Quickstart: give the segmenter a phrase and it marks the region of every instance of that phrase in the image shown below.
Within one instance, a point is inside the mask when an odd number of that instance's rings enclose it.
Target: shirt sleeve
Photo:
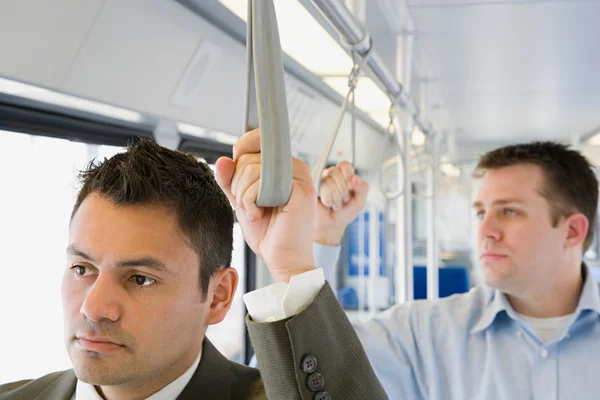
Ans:
[[[320,268],[291,277],[289,284],[281,282],[270,285],[265,287],[245,294],[243,298],[251,318],[257,322],[273,322],[293,316],[299,313],[312,303],[323,286],[325,282],[323,269]]]
[[[316,266],[323,269],[325,278],[333,289],[335,292],[338,288],[337,281],[337,266],[341,250],[341,246],[329,246],[313,242],[313,254]]]

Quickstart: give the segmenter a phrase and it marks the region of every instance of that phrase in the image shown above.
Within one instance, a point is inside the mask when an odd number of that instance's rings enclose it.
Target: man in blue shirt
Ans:
[[[588,268],[582,264],[582,255],[592,242],[598,197],[597,181],[592,168],[579,153],[554,143],[536,143],[508,147],[486,154],[477,166],[483,182],[474,207],[479,221],[479,245],[481,266],[486,285],[475,289],[470,293],[432,302],[420,301],[395,307],[369,323],[354,325],[379,376],[391,398],[411,398],[415,393],[424,398],[503,398],[564,399],[597,398],[596,368],[600,354],[600,302],[599,289]],[[323,202],[331,206],[349,193],[340,192],[339,178],[326,181]],[[321,259],[316,264],[324,266],[333,260]],[[327,249],[316,250],[315,255],[326,254]]]
[[[600,291],[589,270],[582,262],[583,254],[592,242],[598,201],[598,183],[592,167],[581,154],[560,144],[547,142],[502,147],[483,156],[476,171],[482,182],[474,207],[480,222],[478,233],[480,261],[485,284],[468,293],[434,301],[417,301],[395,306],[367,323],[356,323],[354,327],[388,396],[393,399],[598,399],[600,383],[596,373],[600,358]],[[344,165],[328,171],[322,182],[315,241],[316,265],[329,270],[334,269],[344,228],[358,212],[367,192],[363,183]],[[288,310],[291,303],[308,303],[302,296],[302,284],[289,281],[288,294],[281,300]],[[250,296],[245,299],[251,317],[258,322],[269,320],[269,312],[255,308]],[[324,284],[322,269],[297,273],[304,276],[299,281]],[[287,319],[303,310],[299,309],[284,315]],[[311,300],[320,301],[314,294]]]

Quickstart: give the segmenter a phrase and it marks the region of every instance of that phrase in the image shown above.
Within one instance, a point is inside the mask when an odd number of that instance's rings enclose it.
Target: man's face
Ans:
[[[175,216],[163,208],[146,206],[119,206],[93,193],[86,198],[72,220],[67,258],[67,265],[63,280],[62,291],[66,345],[77,377],[84,382],[104,386],[135,386],[170,375],[171,371],[177,371],[175,377],[184,372],[199,354],[206,326],[207,302],[202,301],[199,283],[199,256],[185,241],[177,225]]]
[[[534,165],[524,164],[487,171],[484,175],[479,193],[474,205],[477,215],[480,220],[478,239],[481,265],[486,284],[509,294],[519,294],[531,287],[541,280],[547,279],[559,267],[565,250],[564,246],[568,228],[562,219],[556,227],[552,227],[551,208],[547,200],[540,194],[545,182],[545,178],[541,169]]]

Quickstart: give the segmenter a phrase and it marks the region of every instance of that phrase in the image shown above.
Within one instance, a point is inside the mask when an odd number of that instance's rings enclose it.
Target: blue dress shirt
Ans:
[[[414,301],[391,308],[366,323],[356,322],[354,326],[363,344],[375,371],[391,399],[446,399],[461,400],[480,399],[491,400],[498,399],[559,400],[600,399],[600,286],[593,278],[589,268],[583,266],[584,284],[577,309],[565,329],[545,344],[527,322],[515,312],[503,294],[486,286],[475,287],[471,292],[433,301]],[[336,267],[332,252],[315,251],[316,265],[327,270]]]

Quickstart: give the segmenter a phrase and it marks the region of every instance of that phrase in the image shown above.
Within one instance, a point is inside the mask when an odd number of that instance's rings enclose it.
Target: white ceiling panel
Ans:
[[[226,132],[240,132],[244,108],[245,56],[244,46],[176,2],[159,0],[108,0],[86,42],[82,48],[62,89],[68,92],[132,108]],[[202,74],[192,64],[198,51],[203,51],[205,42],[217,50],[215,59],[204,66],[205,70]],[[192,76],[198,76],[197,86],[190,84],[188,89],[180,86]],[[197,94],[182,107],[181,94]]]
[[[407,4],[412,7],[423,7],[421,8],[430,7],[447,7],[468,6],[472,7],[489,5],[494,4],[516,4],[533,3],[537,4],[546,3],[565,3],[574,1],[583,2],[594,2],[598,0],[408,0]]]
[[[411,0],[408,5],[418,30],[417,45],[426,56],[432,69],[434,82],[441,94],[455,126],[463,129],[462,139],[480,140],[533,139],[569,139],[571,135],[586,133],[600,122],[597,111],[600,107],[600,46],[596,45],[600,33],[600,1],[481,1],[459,0],[445,1]]]
[[[57,87],[65,75],[101,8],[104,0],[61,0],[47,1],[25,0],[1,0],[0,5],[0,75],[50,87]]]

